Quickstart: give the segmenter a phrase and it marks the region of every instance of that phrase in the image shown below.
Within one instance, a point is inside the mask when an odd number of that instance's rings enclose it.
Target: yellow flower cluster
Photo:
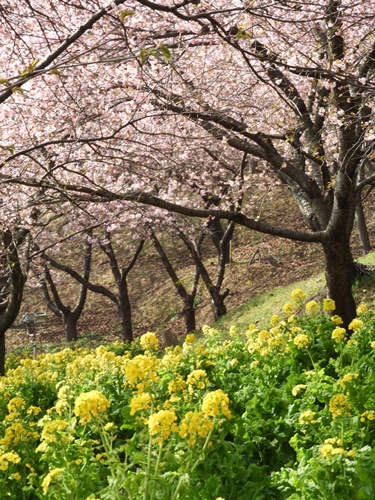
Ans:
[[[307,335],[305,334],[297,334],[293,341],[293,342],[297,347],[298,349],[302,349],[306,347],[308,345],[309,341],[309,339]]]
[[[213,430],[213,423],[203,412],[198,412],[188,411],[181,422],[180,426],[179,433],[182,438],[186,440],[189,446],[193,446],[196,444],[198,437],[206,437],[209,432]]]
[[[316,413],[311,410],[308,410],[300,414],[299,418],[299,422],[301,425],[312,424],[316,423],[316,421],[314,418]]]
[[[151,407],[152,403],[152,399],[151,394],[147,392],[143,392],[143,393],[135,395],[131,400],[130,403],[130,414],[133,415],[137,412],[147,410]]]
[[[283,311],[286,316],[289,316],[294,315],[294,314],[296,310],[295,306],[290,302],[286,302],[283,307]]]
[[[316,301],[312,300],[308,302],[307,302],[305,307],[306,311],[308,314],[312,314],[315,312],[319,312],[320,310],[319,304]]]
[[[186,344],[193,344],[195,342],[196,338],[194,334],[190,334],[186,335],[184,342]]]
[[[155,334],[151,332],[146,333],[140,337],[140,343],[143,349],[146,350],[157,350],[159,346],[159,343],[157,338]]]
[[[354,331],[355,332],[359,329],[363,327],[364,326],[363,321],[357,318],[355,318],[349,325],[348,327],[349,329]]]
[[[209,393],[203,398],[202,405],[202,411],[206,416],[215,418],[221,414],[227,418],[231,418],[231,413],[229,409],[229,396],[220,389],[217,390]]]
[[[331,337],[334,340],[338,343],[339,343],[345,338],[346,334],[346,329],[338,326],[333,330]]]
[[[48,473],[43,480],[42,485],[42,487],[44,495],[46,495],[48,491],[50,484],[53,482],[63,473],[64,469],[60,468],[55,468]]]
[[[295,288],[291,293],[291,297],[293,300],[294,301],[298,303],[299,302],[303,302],[305,299],[306,301],[306,295],[301,288]]]
[[[1,453],[0,451],[0,471],[6,471],[11,463],[16,464],[20,462],[21,461],[21,457],[16,452],[12,451],[7,453]]]
[[[325,298],[323,302],[323,309],[326,311],[334,311],[336,308],[335,302],[334,300],[330,298]]]
[[[69,423],[63,420],[56,419],[58,420],[52,420],[46,423],[43,428],[41,435],[42,438],[47,444],[56,442],[61,439],[60,433],[64,431],[69,427]]]
[[[366,419],[371,421],[374,420],[375,420],[375,411],[371,410],[366,410],[366,411],[362,413],[361,418],[361,422],[365,422]]]
[[[345,451],[339,438],[335,437],[336,438],[330,438],[326,439],[320,449],[321,455],[326,459],[330,459],[336,455],[344,455],[351,458],[355,456],[354,450]]]
[[[28,430],[19,422],[15,422],[6,428],[4,437],[0,440],[0,444],[2,444],[5,450],[10,449],[17,445],[21,442],[26,442],[29,434]]]
[[[181,392],[185,390],[187,386],[187,384],[180,375],[177,375],[175,379],[168,383],[168,390],[169,394],[171,394]]]
[[[151,436],[157,436],[157,441],[160,442],[166,439],[170,436],[172,432],[178,432],[178,428],[176,423],[177,419],[176,413],[172,410],[161,410],[149,416],[148,423],[149,431]]]
[[[7,406],[9,414],[12,414],[12,418],[17,415],[20,411],[21,410],[25,410],[26,406],[26,404],[25,400],[19,397],[15,397],[10,400]]]
[[[360,315],[364,314],[368,312],[368,309],[366,305],[362,304],[360,304],[357,309],[357,314]]]
[[[292,394],[293,396],[297,396],[300,392],[301,390],[306,389],[307,385],[303,384],[297,384],[292,390]]]
[[[335,315],[331,317],[331,321],[335,323],[337,325],[342,325],[343,323],[343,321],[341,317],[337,315]]]
[[[150,382],[156,382],[159,378],[157,373],[158,361],[155,356],[138,355],[133,358],[128,360],[122,369],[125,374],[128,384],[132,387],[137,387],[141,393],[144,389],[144,388],[149,386]]]
[[[329,410],[332,414],[332,418],[335,419],[340,416],[346,414],[350,415],[350,414],[349,410],[353,407],[348,403],[347,396],[341,393],[335,395],[330,399],[329,406]]]
[[[198,369],[193,371],[188,375],[187,379],[188,389],[191,394],[196,389],[203,389],[209,384],[209,380],[208,380],[206,371],[201,369]]]
[[[283,333],[282,327],[286,325],[281,323],[269,330],[264,330],[258,331],[256,328],[248,331],[246,334],[248,340],[245,346],[251,354],[258,352],[263,357],[271,354],[273,349],[277,349],[278,354],[286,354],[289,350],[286,339]]]
[[[348,386],[353,380],[358,378],[359,376],[358,374],[354,373],[347,373],[340,379],[336,382],[343,388],[341,389],[345,389],[347,384]]]
[[[74,413],[77,417],[80,417],[80,423],[85,424],[89,422],[94,418],[99,418],[101,414],[105,412],[110,406],[109,402],[105,395],[100,392],[96,390],[80,394],[75,400]]]
[[[218,330],[211,327],[207,325],[205,325],[202,327],[202,331],[204,335],[204,336],[211,337],[216,337],[218,334],[219,333]]]

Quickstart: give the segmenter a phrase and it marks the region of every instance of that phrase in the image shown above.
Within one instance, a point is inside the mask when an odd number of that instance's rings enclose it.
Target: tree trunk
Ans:
[[[219,293],[215,292],[211,293],[211,306],[214,314],[215,320],[216,320],[223,316],[227,313],[227,309],[225,303],[224,304],[225,299],[229,292],[229,290],[225,290],[223,293]]]
[[[64,317],[64,325],[66,341],[68,342],[72,342],[77,340],[78,338],[77,328],[77,324],[79,317],[80,316],[75,314],[70,311],[66,312],[65,311],[63,315]]]
[[[1,237],[6,256],[8,271],[10,278],[10,289],[5,308],[0,316],[0,376],[5,376],[5,334],[7,330],[14,322],[19,312],[21,306],[24,286],[26,278],[23,274],[18,253],[17,248],[13,240],[13,233],[9,230],[1,231]]]
[[[132,314],[130,300],[126,281],[124,281],[120,294],[118,305],[118,309],[121,321],[122,339],[125,342],[133,342]]]
[[[234,226],[230,236],[223,241],[225,233],[220,220],[216,217],[209,220],[208,226],[210,233],[211,238],[216,248],[219,255],[223,255],[224,264],[230,264],[230,244],[233,234]]]
[[[336,304],[335,314],[339,315],[342,319],[346,328],[356,315],[356,306],[352,292],[352,287],[355,277],[355,271],[354,262],[351,251],[349,241],[345,238],[338,240],[329,237],[323,244],[326,262],[326,270],[325,272],[328,296],[334,300]]]
[[[371,249],[371,246],[367,226],[361,198],[360,192],[357,199],[356,210],[356,220],[358,231],[360,238],[362,246],[363,254],[365,255],[369,253]]]
[[[6,351],[5,340],[5,336],[6,328],[1,328],[0,333],[0,376],[4,376],[5,374],[5,357]]]
[[[196,330],[195,310],[194,301],[194,297],[188,296],[187,296],[185,300],[185,306],[183,310],[183,315],[185,320],[186,332],[189,333]]]

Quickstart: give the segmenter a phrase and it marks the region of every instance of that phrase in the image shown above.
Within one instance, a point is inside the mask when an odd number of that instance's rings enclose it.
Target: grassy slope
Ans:
[[[223,328],[232,324],[242,327],[254,322],[266,326],[270,316],[280,311],[283,305],[289,298],[291,290],[297,286],[304,289],[309,297],[324,293],[324,275],[316,272],[322,270],[323,256],[319,245],[294,242],[261,234],[237,227],[233,243],[233,264],[228,266],[224,286],[231,290],[226,302],[229,313],[217,323]],[[130,274],[130,292],[133,309],[133,320],[135,336],[140,335],[149,330],[160,334],[167,329],[179,337],[185,335],[183,320],[181,316],[182,304],[151,245],[147,243],[136,265]],[[105,343],[119,338],[119,321],[115,305],[100,295],[89,293],[89,298],[79,325],[82,341],[89,339],[95,343]],[[283,190],[282,196],[263,206],[263,216],[279,225],[303,229],[304,223]],[[169,257],[175,262],[179,277],[188,285],[193,272],[191,261],[184,248],[164,238]],[[49,324],[39,331],[41,345],[64,343],[64,336],[61,321],[49,313]],[[204,324],[211,324],[214,320],[210,306],[210,298],[201,283],[198,294],[196,312],[198,329]],[[47,310],[40,292],[27,284],[24,303],[21,310],[20,317],[26,312]],[[102,254],[97,254],[95,258],[96,268],[93,278],[93,282],[110,285],[112,278]],[[357,302],[374,303],[372,279],[365,279],[355,286]],[[75,304],[78,285],[65,278],[59,285],[65,303]],[[23,329],[10,331],[7,335],[8,350],[29,344]],[[375,203],[367,200],[367,220],[371,242],[375,241],[375,219],[372,208]],[[207,248],[205,264],[213,272],[216,268],[215,253]],[[362,254],[355,228],[353,234],[353,254],[357,258]],[[362,260],[368,264],[375,265],[375,253]],[[77,256],[77,271],[81,268],[80,260]],[[126,263],[127,257],[125,252],[122,257]]]

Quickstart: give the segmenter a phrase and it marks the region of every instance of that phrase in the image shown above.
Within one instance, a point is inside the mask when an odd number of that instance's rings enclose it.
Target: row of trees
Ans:
[[[157,217],[165,230],[187,224],[195,235],[198,218],[213,225],[224,220],[256,231],[300,241],[320,243],[324,252],[328,295],[333,298],[346,325],[355,315],[355,304],[351,290],[356,271],[349,241],[356,215],[367,247],[362,201],[375,180],[373,154],[375,134],[374,99],[375,40],[373,30],[375,11],[374,1],[326,0],[316,3],[278,0],[267,6],[262,1],[192,0],[173,1],[117,0],[104,7],[100,1],[6,0],[0,11],[0,31],[6,47],[1,54],[1,148],[2,234],[16,234],[17,228],[32,229],[32,214],[38,213],[39,232],[36,244],[42,249],[54,243],[51,222],[55,216],[67,220],[65,232],[125,223],[130,231],[139,227],[139,216],[152,224]],[[262,191],[271,197],[274,185],[283,184],[290,190],[306,224],[299,230],[264,220],[258,193]],[[189,304],[188,293],[178,291]],[[197,248],[189,247],[192,256]],[[158,250],[155,232],[153,242]]]

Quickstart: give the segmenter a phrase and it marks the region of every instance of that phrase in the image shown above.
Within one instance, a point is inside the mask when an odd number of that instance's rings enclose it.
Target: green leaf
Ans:
[[[4,78],[0,78],[0,84],[7,85],[9,85],[10,84],[9,80],[8,80]]]
[[[54,69],[51,69],[50,73],[55,75],[59,75],[61,74],[59,70],[56,68],[52,68]]]
[[[12,90],[13,93],[19,92],[20,93],[23,95],[24,95],[24,91],[21,87],[17,86],[15,87],[13,87]]]
[[[239,30],[236,35],[236,38],[249,39],[251,38],[251,36],[240,30]]]
[[[142,65],[145,62],[149,56],[150,55],[148,50],[146,49],[142,49],[140,52],[140,61]]]
[[[120,18],[122,22],[126,17],[128,17],[134,15],[135,11],[130,9],[126,9],[121,11],[120,12]]]
[[[167,46],[162,45],[161,47],[160,45],[160,49],[164,57],[165,61],[166,62],[168,63],[171,58],[171,53]]]
[[[34,59],[31,64],[25,70],[18,75],[21,77],[25,77],[31,75],[34,71],[35,66],[36,66],[39,61],[39,59]]]

